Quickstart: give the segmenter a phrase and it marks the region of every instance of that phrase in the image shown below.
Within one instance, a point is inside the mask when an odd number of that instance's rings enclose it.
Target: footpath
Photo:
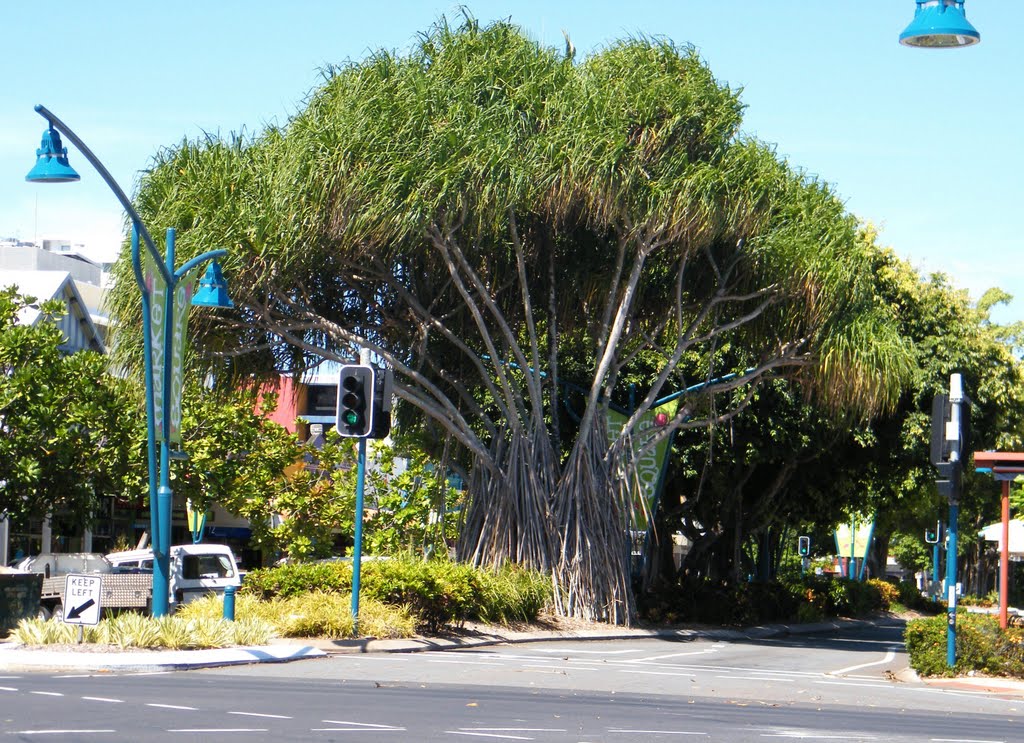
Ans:
[[[596,627],[564,630],[535,629],[521,630],[490,626],[451,636],[392,639],[365,638],[346,640],[312,638],[281,640],[268,645],[194,650],[127,650],[91,645],[25,646],[12,642],[0,642],[0,671],[42,670],[100,672],[154,672],[261,663],[281,663],[345,654],[431,652],[496,645],[563,640],[567,639],[601,641],[647,638],[683,639],[707,639],[719,641],[743,641],[809,634],[838,633],[845,629],[874,624],[871,620],[837,620],[807,624],[777,624],[739,629],[709,628],[628,628],[606,625]],[[921,682],[937,688],[1024,698],[1024,680],[975,676],[944,679],[919,679],[912,669],[907,668],[896,674],[896,681]]]

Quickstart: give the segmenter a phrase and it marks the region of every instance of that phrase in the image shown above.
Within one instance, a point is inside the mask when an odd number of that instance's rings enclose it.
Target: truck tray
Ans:
[[[152,581],[152,574],[118,574],[100,574],[102,583],[100,609],[146,608],[151,597]],[[41,596],[44,603],[48,599],[59,598],[62,603],[66,580],[66,576],[61,575],[43,580]]]

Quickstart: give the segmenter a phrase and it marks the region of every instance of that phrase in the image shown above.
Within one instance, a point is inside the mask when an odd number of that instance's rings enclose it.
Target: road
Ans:
[[[890,676],[906,665],[898,627],[877,627],[843,634],[745,642],[634,640],[589,642],[562,640],[437,653],[344,655],[289,664],[247,666],[161,674],[17,674],[0,678],[1,732],[5,740],[186,741],[457,741],[465,739],[589,743],[694,740],[767,743],[778,740],[985,742],[1024,740],[1024,700],[936,689],[920,683],[892,681]]]

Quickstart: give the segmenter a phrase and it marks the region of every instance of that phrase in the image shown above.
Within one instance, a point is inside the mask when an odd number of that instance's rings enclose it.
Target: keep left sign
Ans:
[[[102,580],[99,575],[67,574],[63,602],[63,621],[68,624],[95,625],[99,623],[102,586]]]

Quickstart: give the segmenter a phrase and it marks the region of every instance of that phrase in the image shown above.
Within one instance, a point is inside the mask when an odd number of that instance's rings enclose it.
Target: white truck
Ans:
[[[103,554],[94,553],[44,553],[24,562],[23,571],[43,573],[40,617],[60,619],[63,615],[64,605],[65,576],[70,573],[100,574],[102,578],[101,609],[148,611],[151,607],[153,554],[150,548]],[[228,546],[216,544],[189,544],[173,546],[170,552],[169,607],[172,612],[178,606],[208,593],[222,593],[227,585],[239,586],[241,581],[235,557]]]
[[[241,577],[234,554],[228,546],[217,544],[184,544],[170,547],[169,594],[169,605],[172,611],[178,606],[210,593],[223,594],[227,586],[240,587]],[[138,549],[119,552],[109,553],[106,558],[118,573],[137,573],[151,575],[153,567],[153,553],[151,549]]]

